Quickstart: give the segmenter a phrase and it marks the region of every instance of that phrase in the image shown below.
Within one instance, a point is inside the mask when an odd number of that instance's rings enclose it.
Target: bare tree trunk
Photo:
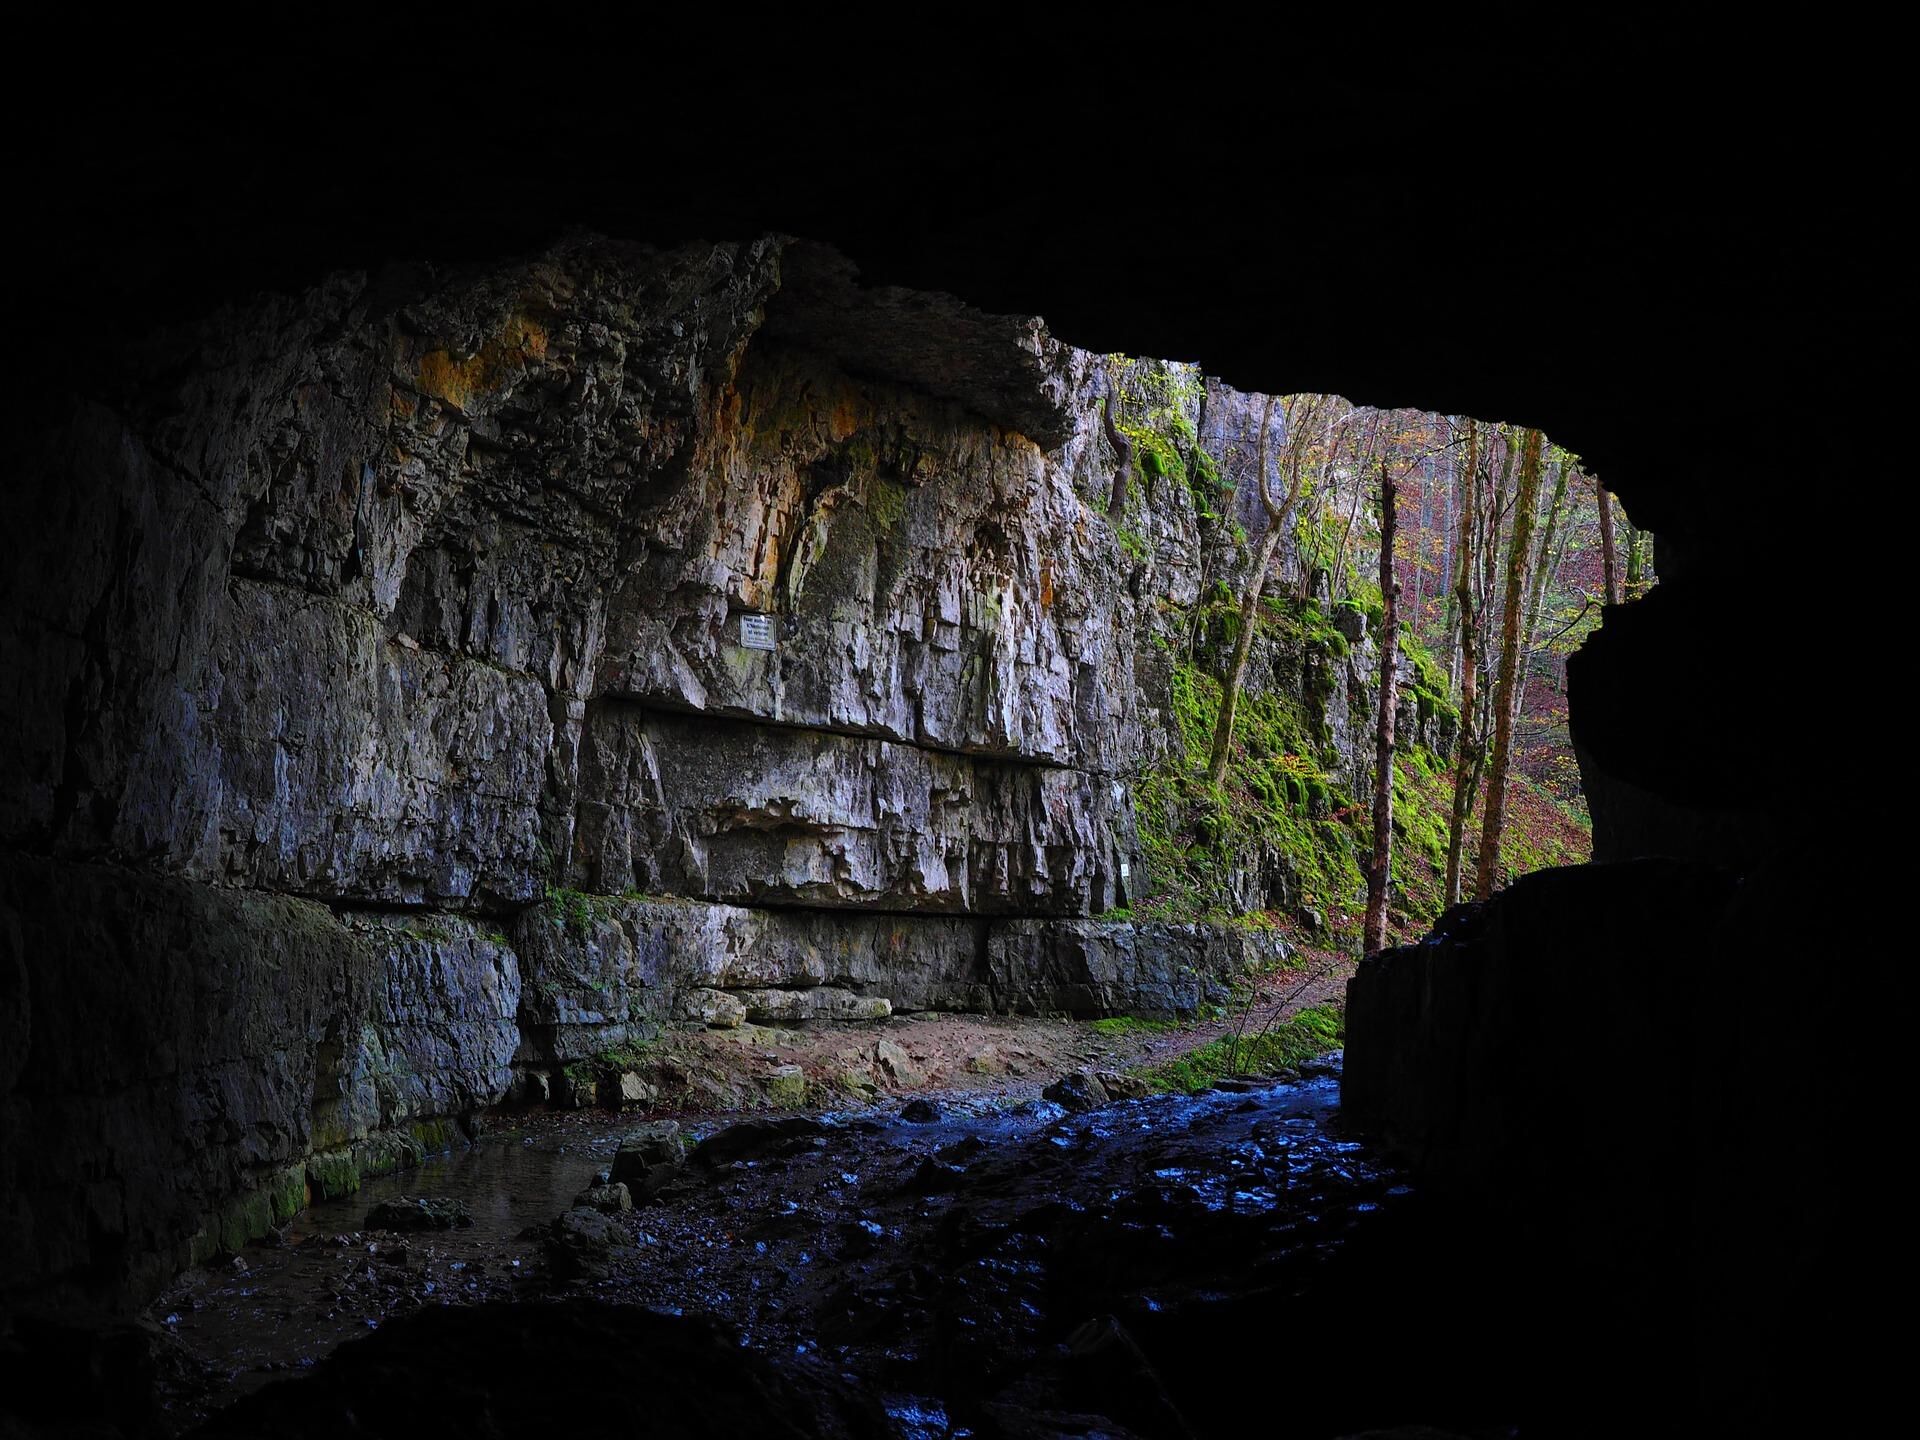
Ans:
[[[1499,846],[1502,835],[1513,726],[1512,692],[1517,680],[1533,529],[1541,477],[1541,431],[1529,428],[1522,437],[1520,474],[1506,584],[1500,664],[1493,717],[1494,729],[1475,885],[1475,899],[1490,897],[1499,873]]]
[[[1331,599],[1344,589],[1344,563],[1347,545],[1353,529],[1363,489],[1361,483],[1356,478],[1354,497],[1343,531],[1329,570],[1329,595]]]
[[[1416,640],[1420,639],[1424,617],[1425,589],[1424,574],[1426,555],[1426,543],[1431,515],[1430,495],[1434,466],[1433,455],[1429,453],[1423,457],[1417,522],[1413,537],[1413,557],[1412,572],[1413,594],[1408,623],[1409,631]]]
[[[1288,435],[1288,458],[1292,469],[1285,501],[1275,504],[1266,482],[1268,436],[1274,399],[1264,397],[1257,450],[1257,485],[1269,522],[1245,585],[1238,633],[1226,676],[1208,766],[1209,783],[1218,787],[1223,781],[1231,749],[1232,730],[1242,679],[1257,625],[1267,572],[1286,527],[1285,523],[1298,497],[1302,472],[1300,461],[1304,442],[1296,445],[1296,435],[1303,436],[1310,413],[1300,416],[1300,426]]]
[[[1473,533],[1477,509],[1478,441],[1477,421],[1467,419],[1467,451],[1465,461],[1465,488],[1458,510],[1459,519],[1454,586],[1461,676],[1460,705],[1461,726],[1456,746],[1455,787],[1450,821],[1447,861],[1443,895],[1445,904],[1456,904],[1460,898],[1461,862],[1466,820],[1471,807],[1470,776],[1475,738],[1475,719],[1477,683],[1476,618],[1473,597]]]
[[[1514,725],[1518,726],[1524,714],[1527,692],[1548,590],[1558,571],[1555,543],[1564,541],[1566,520],[1572,508],[1565,504],[1573,458],[1563,453],[1557,472],[1554,490],[1540,533],[1540,542],[1535,555],[1525,612],[1519,678],[1509,701]]]
[[[1374,954],[1384,948],[1391,870],[1395,711],[1397,707],[1398,590],[1394,554],[1396,531],[1396,486],[1384,456],[1380,458],[1381,532],[1380,579],[1383,604],[1372,826],[1373,830],[1372,859],[1368,879],[1368,899],[1363,932],[1363,954]]]
[[[1376,411],[1369,417],[1365,438],[1356,440],[1354,472],[1355,493],[1353,502],[1336,551],[1330,573],[1330,595],[1344,577],[1344,563],[1348,544],[1353,532],[1364,484],[1360,477],[1364,471],[1366,459],[1374,452],[1374,441],[1377,436],[1383,412]]]
[[[1535,587],[1536,600],[1530,618],[1525,651],[1527,673],[1531,675],[1539,643],[1539,633],[1543,625],[1547,598],[1561,571],[1572,528],[1572,506],[1569,505],[1562,518],[1557,540],[1554,544],[1551,560],[1545,563],[1544,580]],[[1516,728],[1524,718],[1527,687],[1523,684],[1517,697],[1514,720]]]
[[[1535,557],[1527,605],[1529,619],[1526,640],[1530,651],[1538,627],[1539,615],[1551,577],[1547,562],[1555,546],[1564,514],[1570,512],[1570,506],[1563,510],[1568,492],[1573,457],[1563,455],[1557,469],[1555,484],[1544,522],[1540,528],[1540,541]]]
[[[1483,751],[1491,741],[1496,645],[1500,625],[1504,618],[1504,599],[1500,590],[1502,535],[1512,534],[1506,524],[1515,491],[1513,480],[1520,432],[1503,425],[1496,431],[1502,455],[1498,479],[1483,471],[1482,482],[1486,488],[1479,556],[1480,564],[1477,617],[1480,622],[1478,642],[1483,667],[1481,743]]]
[[[1475,599],[1475,641],[1482,668],[1481,680],[1474,712],[1475,738],[1467,774],[1464,814],[1470,818],[1478,801],[1487,765],[1489,741],[1493,731],[1493,708],[1496,695],[1493,669],[1489,667],[1497,624],[1503,614],[1498,603],[1499,542],[1509,505],[1514,468],[1519,451],[1509,427],[1500,424],[1489,441],[1488,462],[1479,475],[1482,502],[1477,557],[1479,561]],[[1491,444],[1498,443],[1501,463],[1497,478],[1491,471]],[[1465,863],[1463,855],[1461,888],[1466,889]]]
[[[1313,552],[1311,562],[1304,547],[1301,553],[1300,573],[1297,578],[1297,596],[1303,603],[1310,597],[1313,573],[1321,556],[1322,527],[1328,511],[1328,500],[1338,482],[1334,477],[1339,465],[1340,448],[1351,436],[1341,434],[1342,427],[1350,424],[1359,412],[1351,406],[1345,414],[1336,413],[1336,407],[1329,404],[1326,408],[1328,418],[1322,448],[1319,483],[1314,489],[1304,513],[1304,530]]]
[[[1616,543],[1610,496],[1604,485],[1596,478],[1595,483],[1603,564],[1604,604],[1619,604],[1620,594],[1617,581]]]
[[[1497,586],[1499,540],[1511,496],[1513,473],[1518,450],[1507,427],[1501,426],[1497,434],[1502,450],[1500,475],[1487,492],[1480,551],[1481,567],[1480,603],[1484,627],[1481,636],[1483,656],[1490,652]]]
[[[1116,395],[1119,385],[1118,377],[1109,372],[1107,389],[1102,412],[1104,430],[1109,443],[1115,451],[1118,461],[1109,500],[1109,516],[1119,516],[1123,512],[1132,471],[1132,444],[1118,428],[1116,413]]]
[[[1458,545],[1456,534],[1456,513],[1458,509],[1458,464],[1450,443],[1446,455],[1447,477],[1444,491],[1445,499],[1444,543],[1442,573],[1445,578],[1441,634],[1449,642],[1448,671],[1449,693],[1457,695],[1461,680],[1457,622],[1457,598],[1452,591]]]

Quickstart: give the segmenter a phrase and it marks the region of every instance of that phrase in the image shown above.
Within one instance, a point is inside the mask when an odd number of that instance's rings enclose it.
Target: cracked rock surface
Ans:
[[[0,662],[17,720],[1,732],[0,983],[7,998],[0,1093],[5,1290],[108,1299],[414,1159],[511,1094],[574,1104],[645,1099],[628,1075],[579,1067],[649,1042],[668,1024],[824,1023],[930,1010],[1189,1014],[1280,951],[1263,936],[1095,917],[1132,905],[1142,869],[1130,777],[1168,742],[1162,605],[1194,601],[1206,540],[1185,486],[1152,482],[1143,560],[1105,515],[1114,461],[1098,417],[1108,361],[1059,343],[1033,318],[983,315],[948,297],[863,287],[831,251],[779,237],[658,252],[585,235],[530,258],[457,272],[411,267],[344,275],[161,335],[24,453],[0,514],[25,545],[4,575]],[[1242,444],[1260,406],[1209,381],[1203,418],[1210,445]]]

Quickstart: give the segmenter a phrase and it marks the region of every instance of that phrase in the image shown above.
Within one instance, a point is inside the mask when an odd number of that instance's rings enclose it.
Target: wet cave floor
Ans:
[[[1069,1115],[1050,1102],[959,1094],[901,1109],[752,1120],[731,1133],[730,1159],[696,1151],[653,1198],[626,1212],[569,1211],[639,1122],[610,1116],[542,1114],[347,1199],[313,1206],[272,1244],[184,1278],[153,1310],[184,1357],[168,1399],[182,1429],[408,1313],[461,1303],[582,1297],[674,1315],[717,1317],[742,1346],[782,1363],[828,1369],[884,1408],[893,1432],[905,1437],[1011,1434],[1234,1434],[1251,1406],[1271,1434],[1336,1435],[1379,1424],[1442,1419],[1478,1434],[1505,1434],[1494,1386],[1461,1382],[1455,1341],[1405,1338],[1453,1310],[1411,1187],[1339,1124],[1337,1056],[1292,1082],[1238,1081],[1196,1096],[1155,1095]],[[378,1203],[423,1195],[462,1202],[471,1225],[406,1234],[366,1226]],[[1379,1383],[1343,1383],[1361,1358]],[[725,1118],[686,1125],[693,1137],[721,1132]]]

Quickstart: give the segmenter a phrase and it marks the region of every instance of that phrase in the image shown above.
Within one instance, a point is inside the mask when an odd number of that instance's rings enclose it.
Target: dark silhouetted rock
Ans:
[[[696,1146],[690,1158],[693,1163],[714,1169],[733,1162],[766,1160],[796,1154],[811,1147],[828,1129],[821,1121],[808,1117],[748,1120],[719,1131]]]
[[[1191,1440],[1194,1434],[1150,1359],[1124,1325],[1112,1315],[1102,1315],[1082,1323],[1069,1334],[1066,1345],[1071,1378],[1076,1390],[1098,1400],[1104,1410],[1148,1435],[1176,1437]]]
[[[197,1434],[210,1440],[271,1435],[280,1440],[415,1440],[433,1434],[511,1437],[627,1434],[638,1426],[656,1440],[719,1440],[750,1436],[779,1440],[889,1440],[893,1432],[876,1402],[823,1368],[742,1349],[735,1334],[712,1322],[581,1300],[539,1304],[498,1304],[430,1309],[390,1321],[376,1333],[344,1346],[302,1378],[268,1386],[218,1415]]]
[[[910,1193],[929,1195],[949,1192],[959,1187],[965,1176],[965,1171],[958,1166],[932,1158],[922,1160],[905,1182],[904,1189]]]
[[[942,1162],[951,1165],[962,1165],[986,1152],[990,1147],[984,1139],[975,1135],[967,1135],[937,1150],[936,1158]]]
[[[13,1317],[0,1334],[0,1436],[21,1440],[156,1440],[173,1432],[160,1408],[158,1384],[169,1362],[181,1357],[169,1354],[171,1340],[152,1322],[59,1321],[36,1316]]]
[[[565,1212],[548,1225],[541,1234],[542,1248],[549,1272],[556,1279],[563,1280],[603,1278],[609,1271],[616,1252],[629,1243],[628,1234],[599,1210],[576,1207]]]

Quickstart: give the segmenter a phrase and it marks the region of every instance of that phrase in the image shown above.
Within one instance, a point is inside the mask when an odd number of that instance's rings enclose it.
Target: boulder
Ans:
[[[783,1109],[799,1108],[807,1103],[809,1090],[807,1078],[802,1068],[796,1064],[782,1064],[774,1067],[759,1079],[770,1106]]]
[[[737,1162],[750,1162],[789,1156],[811,1148],[827,1129],[825,1124],[811,1117],[797,1116],[777,1119],[753,1119],[728,1127],[707,1138],[693,1150],[690,1160],[710,1169]]]
[[[1109,1098],[1116,1100],[1130,1100],[1144,1098],[1152,1093],[1152,1087],[1144,1080],[1136,1076],[1106,1070],[1094,1071],[1092,1077]]]
[[[604,1278],[609,1274],[616,1251],[628,1242],[627,1233],[603,1213],[594,1209],[576,1207],[559,1216],[547,1227],[542,1236],[542,1250],[550,1274],[557,1280],[587,1280]]]
[[[615,1182],[591,1186],[574,1197],[573,1208],[582,1208],[604,1213],[619,1213],[632,1210],[634,1206],[629,1187],[624,1183]]]
[[[661,1119],[627,1133],[617,1149],[610,1171],[611,1182],[635,1182],[643,1180],[657,1167],[676,1168],[685,1162],[686,1154],[678,1121]]]
[[[738,997],[725,991],[706,987],[697,987],[683,993],[675,1007],[676,1018],[701,1023],[713,1028],[732,1029],[740,1027],[747,1020],[747,1008]]]
[[[894,1088],[910,1089],[925,1083],[926,1074],[903,1048],[891,1040],[884,1038],[876,1042],[873,1051],[874,1063]]]
[[[922,1160],[903,1185],[905,1191],[912,1194],[927,1195],[946,1193],[958,1187],[966,1175],[963,1169],[929,1157]]]
[[[560,1075],[556,1088],[556,1098],[564,1108],[575,1109],[594,1108],[599,1102],[599,1081],[594,1075],[583,1073],[569,1073]]]
[[[1062,1076],[1042,1092],[1043,1098],[1055,1102],[1070,1112],[1083,1112],[1105,1105],[1111,1098],[1099,1079],[1085,1071],[1073,1071]]]
[[[627,1071],[618,1076],[619,1103],[624,1107],[654,1104],[658,1097],[656,1088],[635,1072]]]
[[[465,1204],[455,1199],[426,1197],[402,1198],[374,1205],[370,1210],[364,1223],[366,1229],[404,1232],[446,1230],[471,1227],[474,1222]]]

